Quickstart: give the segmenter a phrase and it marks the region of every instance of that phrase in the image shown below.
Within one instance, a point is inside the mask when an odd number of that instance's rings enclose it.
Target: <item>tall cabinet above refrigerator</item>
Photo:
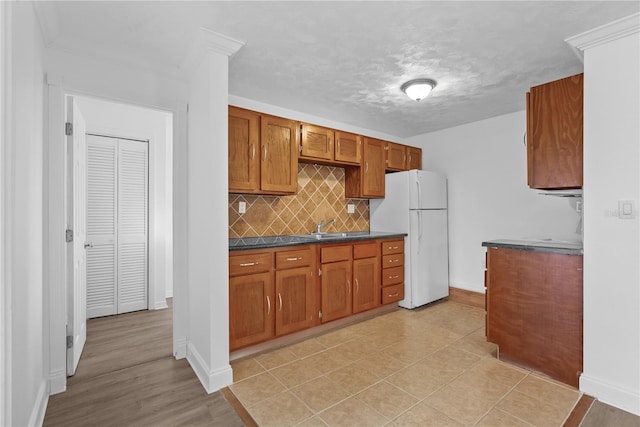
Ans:
[[[412,309],[448,296],[449,285],[448,262],[447,195],[447,181],[443,174],[427,171],[411,170],[404,172],[390,173],[385,176],[385,199],[370,200],[370,227],[372,231],[402,232],[407,234],[405,241],[405,298],[399,302],[400,306]]]

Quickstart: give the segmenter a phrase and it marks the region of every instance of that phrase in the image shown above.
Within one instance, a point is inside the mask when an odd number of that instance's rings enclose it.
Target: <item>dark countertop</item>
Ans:
[[[530,239],[516,240],[501,239],[482,242],[482,246],[524,250],[532,251],[553,253],[573,255],[583,255],[583,243],[549,239],[539,239],[541,240]]]
[[[237,238],[229,239],[229,251],[238,250],[259,249],[289,246],[331,243],[338,243],[378,239],[385,238],[383,239],[405,237],[407,233],[378,232],[372,231],[370,232],[346,232],[339,236],[332,236],[328,238],[317,239],[310,235],[303,237],[300,235],[293,235],[271,236],[259,237]],[[326,233],[330,235],[335,235],[340,233]]]

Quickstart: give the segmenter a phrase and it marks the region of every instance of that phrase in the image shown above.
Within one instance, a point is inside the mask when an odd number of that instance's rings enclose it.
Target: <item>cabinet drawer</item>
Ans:
[[[402,254],[394,254],[386,255],[382,257],[382,265],[383,269],[386,268],[394,267],[399,266],[403,266],[404,264],[404,254],[400,253]]]
[[[300,249],[302,250],[289,251],[277,252],[275,255],[275,265],[278,270],[284,269],[304,266],[308,266],[311,264],[312,256],[312,251],[309,249]]]
[[[272,253],[267,252],[265,253],[256,253],[241,255],[236,255],[229,257],[229,276],[236,276],[270,271],[272,264]]]
[[[370,243],[357,244],[353,246],[353,255],[354,259],[370,258],[378,256],[378,244],[375,242],[368,242]]]
[[[386,286],[393,285],[404,282],[404,266],[400,266],[396,267],[387,268],[382,270],[382,286]]]
[[[394,254],[399,253],[404,253],[404,240],[390,240],[382,242],[382,255]]]
[[[382,304],[386,304],[398,301],[404,299],[404,284],[401,283],[396,285],[384,287],[382,289]]]
[[[326,263],[340,261],[349,260],[351,259],[352,245],[346,245],[344,246],[338,246],[321,248],[321,263]]]

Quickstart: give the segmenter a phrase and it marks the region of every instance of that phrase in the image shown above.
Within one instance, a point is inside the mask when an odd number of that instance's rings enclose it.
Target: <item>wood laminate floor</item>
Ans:
[[[87,342],[76,373],[73,377],[68,378],[67,391],[50,397],[43,426],[177,426],[181,425],[198,426],[245,426],[221,392],[207,394],[185,359],[175,360],[172,354],[172,308],[163,310],[145,311],[88,320],[87,325]]]

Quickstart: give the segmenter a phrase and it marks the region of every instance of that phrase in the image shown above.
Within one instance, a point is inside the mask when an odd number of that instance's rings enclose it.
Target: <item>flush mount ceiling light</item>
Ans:
[[[426,78],[420,78],[408,81],[401,85],[401,89],[408,97],[416,101],[419,101],[424,98],[428,96],[436,85],[436,81]]]

